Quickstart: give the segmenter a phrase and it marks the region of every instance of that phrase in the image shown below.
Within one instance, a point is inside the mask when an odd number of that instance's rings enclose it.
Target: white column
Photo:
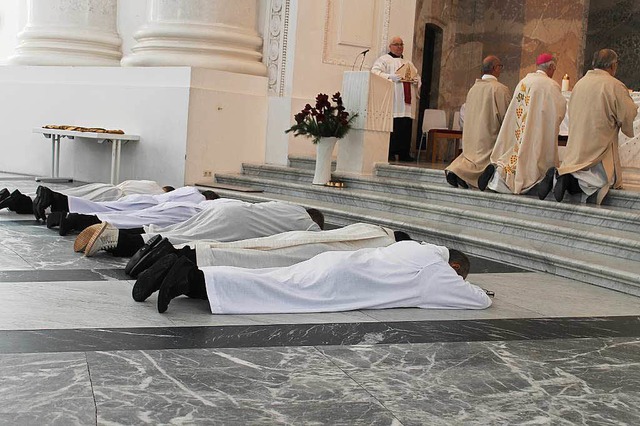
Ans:
[[[10,65],[57,65],[80,66],[118,66],[121,58],[121,40],[117,32],[117,0],[28,0],[28,12],[27,25],[18,36],[18,45],[13,56],[9,60]]]
[[[258,4],[257,0],[225,0],[221,1],[203,0],[148,0],[148,21],[134,36],[138,43],[132,48],[132,54],[125,57],[122,61],[123,66],[187,66],[209,68],[225,71],[262,76],[266,75],[266,68],[262,61],[262,39],[257,32]]]

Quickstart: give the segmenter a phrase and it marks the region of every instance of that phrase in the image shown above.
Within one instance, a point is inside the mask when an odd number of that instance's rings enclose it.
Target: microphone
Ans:
[[[358,59],[360,55],[363,55],[363,63],[364,61],[364,56],[365,58],[367,51],[368,53],[370,49],[367,49],[362,52],[360,52],[355,58],[352,67],[352,71],[354,71],[355,66]],[[362,65],[361,64],[360,70],[362,69]]]

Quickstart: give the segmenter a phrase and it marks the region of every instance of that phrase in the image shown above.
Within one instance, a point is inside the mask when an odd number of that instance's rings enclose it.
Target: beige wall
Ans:
[[[377,57],[387,51],[388,39],[398,34],[404,38],[406,55],[410,58],[412,51],[413,29],[415,13],[415,0],[326,0],[322,1],[302,1],[298,3],[296,46],[293,62],[293,76],[291,108],[292,116],[304,107],[306,103],[312,103],[319,92],[331,94],[341,90],[343,72],[351,69],[354,60],[361,51],[370,48],[363,69],[369,69]],[[290,137],[289,142],[289,155],[313,155],[316,149],[309,139]],[[354,31],[354,37],[358,35],[360,45],[351,45],[346,31]],[[351,8],[360,9],[360,13],[353,13]]]

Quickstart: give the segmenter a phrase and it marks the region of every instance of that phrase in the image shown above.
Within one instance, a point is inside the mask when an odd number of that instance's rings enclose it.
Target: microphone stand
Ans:
[[[368,48],[367,50],[363,51],[362,54],[363,57],[362,58],[361,64],[359,70],[360,71],[361,71],[366,57],[366,55],[369,50]]]

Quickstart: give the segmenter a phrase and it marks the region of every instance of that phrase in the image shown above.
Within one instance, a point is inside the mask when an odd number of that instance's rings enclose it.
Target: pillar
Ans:
[[[8,59],[10,65],[50,65],[73,66],[119,66],[121,57],[121,39],[117,32],[117,0],[28,0],[27,7],[28,18],[26,27],[18,36],[18,43],[14,56]]]
[[[262,61],[262,39],[257,31],[258,7],[259,2],[251,0],[215,1],[207,0],[148,0],[147,22],[134,36],[137,42],[131,53],[122,60],[123,66],[187,66],[208,68],[238,73],[262,76],[266,76],[266,68]]]

